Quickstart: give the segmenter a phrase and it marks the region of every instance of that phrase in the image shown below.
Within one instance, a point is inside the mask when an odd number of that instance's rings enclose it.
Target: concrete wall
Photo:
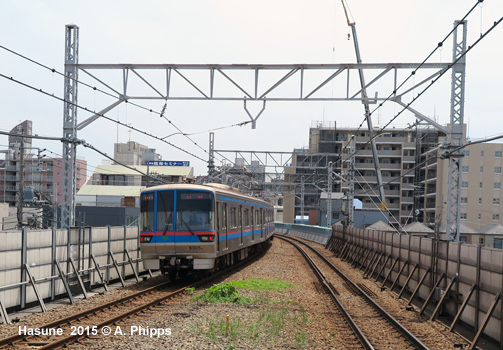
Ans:
[[[488,248],[477,245],[440,241],[428,238],[396,234],[392,233],[334,226],[331,239],[338,239],[346,243],[366,248],[361,250],[359,259],[363,259],[365,253],[369,250],[385,254],[390,257],[383,271],[382,276],[387,276],[393,260],[400,258],[400,264],[396,264],[387,281],[393,281],[398,277],[398,284],[401,289],[415,264],[419,266],[409,282],[407,289],[409,293],[415,290],[421,278],[430,267],[431,271],[420,288],[417,297],[422,302],[427,298],[435,283],[444,274],[446,275],[439,287],[444,291],[454,277],[458,275],[458,279],[449,293],[445,307],[445,311],[452,315],[456,315],[460,305],[466,297],[471,287],[476,284],[478,287],[469,300],[467,306],[461,315],[460,320],[478,330],[497,294],[503,292],[503,250]],[[503,304],[500,299],[500,303],[493,313],[483,333],[494,339],[501,341]],[[406,260],[409,264],[399,277],[399,269]],[[382,258],[375,272],[379,271],[387,259]]]
[[[0,231],[0,300],[6,308],[15,307],[24,307],[28,303],[38,301],[31,284],[16,286],[12,288],[5,287],[17,284],[30,280],[24,267],[26,263],[37,282],[37,286],[42,297],[52,299],[61,294],[67,293],[59,276],[55,261],[57,260],[65,273],[73,272],[71,265],[68,261],[70,257],[74,258],[76,266],[79,271],[95,267],[90,257],[93,253],[107,282],[119,277],[114,267],[109,253],[113,252],[115,260],[120,264],[120,271],[122,276],[134,274],[126,253],[126,248],[134,262],[134,266],[137,272],[143,272],[143,265],[135,259],[140,259],[138,227],[101,227],[95,228],[88,227],[84,228],[73,228],[69,230],[40,230]],[[89,281],[90,285],[101,282],[95,270],[81,273],[84,280]],[[70,284],[76,284],[76,279],[69,277]]]
[[[331,229],[326,227],[321,227],[317,226],[294,224],[289,224],[275,223],[275,231],[278,233],[288,234],[325,245],[331,237]]]

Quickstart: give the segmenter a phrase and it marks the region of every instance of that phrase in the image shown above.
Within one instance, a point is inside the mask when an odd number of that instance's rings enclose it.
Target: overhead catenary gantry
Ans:
[[[244,101],[246,110],[254,127],[260,114],[264,111],[266,101],[362,101],[373,104],[388,100],[395,102],[411,112],[419,119],[424,121],[450,136],[448,147],[455,147],[462,143],[462,131],[464,108],[464,86],[466,39],[466,22],[460,22],[456,34],[462,27],[462,35],[455,35],[453,61],[449,63],[360,63],[328,64],[111,64],[83,64],[78,62],[78,34],[79,28],[75,25],[66,25],[65,60],[65,83],[64,136],[70,141],[63,144],[63,186],[62,221],[63,227],[69,227],[73,221],[75,204],[75,176],[77,131],[87,126],[104,114],[120,104],[129,100],[155,100],[204,101],[208,100],[233,101]],[[408,96],[416,89],[444,74],[452,68],[452,87],[450,129],[443,126],[403,102],[404,96]],[[111,104],[77,125],[77,87],[79,70],[93,79],[117,99]],[[459,224],[459,197],[460,190],[459,169],[462,158],[455,154],[450,166],[447,223],[447,239],[458,239],[457,228]],[[400,71],[409,76],[411,70],[420,69],[431,73],[419,81],[412,84],[404,91],[397,91]],[[137,77],[152,93],[144,95],[128,94],[131,75]],[[122,81],[115,85],[100,78],[96,71],[122,71]],[[387,92],[393,92],[391,96],[368,96],[362,93],[378,82],[390,85],[386,87],[379,86]],[[246,109],[246,101],[261,101],[264,105],[262,111],[254,118]],[[373,78],[362,86],[351,78],[364,71],[373,71]],[[324,88],[330,83],[340,81],[346,85],[343,93]],[[151,81],[151,75],[142,74],[146,70],[154,71],[161,77]],[[196,77],[191,76],[190,71],[204,72]],[[290,88],[282,89],[287,83]],[[157,83],[162,78],[163,84]]]

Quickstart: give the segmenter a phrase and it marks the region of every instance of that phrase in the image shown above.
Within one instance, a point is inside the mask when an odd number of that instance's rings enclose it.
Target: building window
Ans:
[[[492,216],[492,220],[495,221],[499,221],[499,214],[493,214]]]
[[[388,146],[384,146],[383,149],[385,151],[389,151],[390,149],[390,147]]]
[[[502,156],[502,151],[495,151],[495,157],[501,158]]]
[[[494,189],[500,189],[501,187],[501,183],[499,182],[495,182],[494,185]]]
[[[460,213],[460,219],[462,220],[466,220],[467,218],[467,213]]]
[[[501,174],[501,167],[495,167],[494,173],[495,172],[497,174]]]
[[[484,157],[484,150],[481,150],[481,157]]]
[[[461,188],[468,188],[468,181],[462,181],[461,184]]]
[[[469,171],[469,166],[462,166],[462,172],[464,173],[468,173]]]
[[[493,198],[493,204],[498,205],[500,204],[500,198]]]
[[[503,249],[503,238],[494,238],[494,248],[499,249]]]
[[[469,150],[465,150],[464,149],[463,154],[465,157],[469,157]]]
[[[461,204],[467,204],[467,197],[461,197],[460,200],[461,200]]]
[[[480,245],[484,245],[484,237],[480,237],[479,239],[479,243]]]
[[[479,197],[479,205],[482,204],[482,198]]]
[[[483,184],[481,181],[479,184],[479,188],[482,189],[483,188]]]
[[[478,220],[481,220],[481,213],[478,213]]]
[[[483,166],[481,166],[480,169],[480,173],[483,173]]]

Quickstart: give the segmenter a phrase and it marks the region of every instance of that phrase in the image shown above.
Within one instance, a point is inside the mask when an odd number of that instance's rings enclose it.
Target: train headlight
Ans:
[[[200,235],[199,237],[201,242],[213,242],[214,240],[214,236],[212,235]]]
[[[140,242],[143,243],[149,243],[151,241],[152,237],[153,236],[141,236],[140,238]]]

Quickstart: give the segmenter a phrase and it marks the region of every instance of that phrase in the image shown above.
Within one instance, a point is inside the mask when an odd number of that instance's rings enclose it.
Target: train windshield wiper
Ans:
[[[195,234],[191,229],[189,225],[182,219],[184,218],[181,218],[182,225],[183,223],[185,226],[192,235],[196,235]]]

